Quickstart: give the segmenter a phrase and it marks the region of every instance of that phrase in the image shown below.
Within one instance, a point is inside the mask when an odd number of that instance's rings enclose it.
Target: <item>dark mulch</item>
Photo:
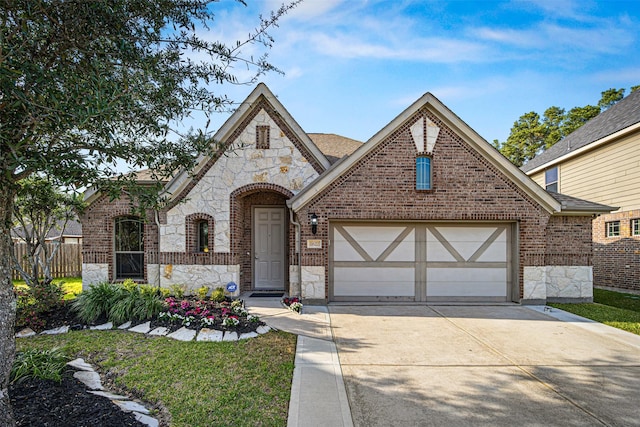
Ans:
[[[67,369],[60,384],[50,380],[30,379],[9,386],[9,394],[17,426],[41,427],[137,427],[145,425],[136,420],[133,414],[124,412],[108,399],[88,393],[85,385],[73,377],[74,370]]]

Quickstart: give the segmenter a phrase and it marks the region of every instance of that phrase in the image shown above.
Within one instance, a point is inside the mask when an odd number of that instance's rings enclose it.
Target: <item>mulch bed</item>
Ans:
[[[64,373],[60,384],[52,380],[29,379],[9,386],[9,395],[17,426],[41,427],[144,427],[145,425],[136,420],[133,414],[124,412],[107,398],[88,393],[85,385],[73,377],[75,371],[69,368]]]

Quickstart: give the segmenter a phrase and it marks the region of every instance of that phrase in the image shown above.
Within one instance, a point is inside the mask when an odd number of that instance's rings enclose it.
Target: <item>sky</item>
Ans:
[[[558,0],[506,1],[305,0],[269,31],[275,42],[269,52],[269,60],[286,74],[270,73],[259,79],[267,85],[302,128],[309,133],[334,133],[365,142],[424,94],[430,92],[488,141],[505,141],[515,120],[531,110],[542,114],[550,105],[565,108],[597,104],[603,90],[625,88],[628,95],[631,86],[640,85],[640,4],[637,0],[623,1]],[[258,23],[258,15],[266,16],[282,4],[282,0],[247,0],[248,6],[235,1],[223,0],[212,6],[217,18],[206,37],[228,42],[244,38]],[[243,100],[255,86],[224,86],[217,89],[238,101]],[[215,114],[210,126],[215,130],[228,118],[228,114]],[[254,46],[243,49],[243,54],[259,56],[262,50]],[[241,79],[247,76],[245,68],[235,70]]]

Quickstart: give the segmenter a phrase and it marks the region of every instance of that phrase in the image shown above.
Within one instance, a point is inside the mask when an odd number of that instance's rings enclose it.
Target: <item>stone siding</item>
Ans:
[[[88,289],[91,285],[103,282],[109,281],[109,264],[92,264],[82,263],[82,289],[84,290]]]
[[[593,302],[593,268],[590,266],[555,266],[529,267],[524,267],[524,294],[523,303],[534,304],[543,304],[547,302]]]
[[[231,252],[231,219],[230,196],[234,190],[253,183],[270,183],[287,189],[295,194],[318,177],[318,173],[306,158],[263,108],[247,125],[243,132],[233,141],[229,150],[217,160],[192,188],[182,202],[170,209],[166,216],[166,224],[161,224],[161,251],[185,251],[186,233],[185,217],[194,213],[209,214],[214,220],[213,239],[213,251],[218,252]],[[271,130],[269,149],[256,149],[256,126],[269,126]]]

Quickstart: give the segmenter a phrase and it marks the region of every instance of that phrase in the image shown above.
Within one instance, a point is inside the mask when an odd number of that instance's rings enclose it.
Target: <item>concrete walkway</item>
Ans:
[[[348,427],[353,425],[336,346],[333,341],[329,314],[327,308],[322,306],[304,306],[302,314],[294,313],[283,306],[279,298],[253,298],[243,297],[246,307],[250,313],[260,316],[261,320],[272,328],[298,335],[287,427],[303,426],[308,427],[344,426]]]

